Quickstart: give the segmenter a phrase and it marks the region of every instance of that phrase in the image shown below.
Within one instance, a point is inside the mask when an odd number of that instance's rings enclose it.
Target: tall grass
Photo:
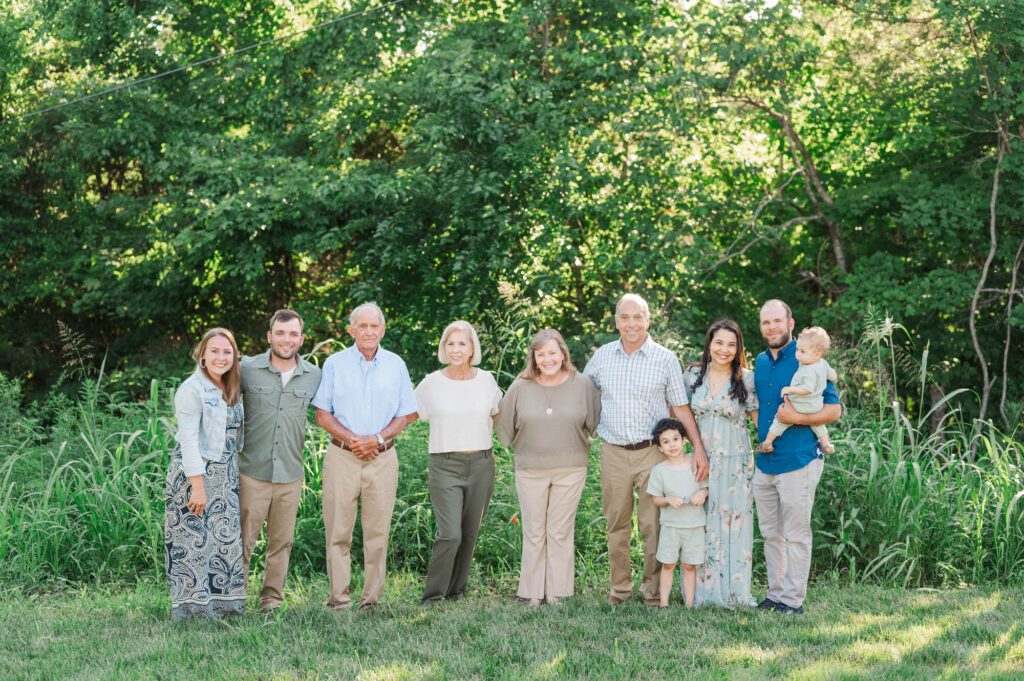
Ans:
[[[838,452],[827,460],[813,516],[815,530],[814,571],[846,581],[913,586],[989,582],[1009,584],[1024,581],[1024,450],[1018,433],[1004,433],[989,424],[968,422],[952,404],[963,395],[953,394],[931,408],[945,414],[937,423],[923,410],[924,388],[913,419],[905,414],[891,374],[910,363],[904,356],[894,363],[892,335],[899,327],[886,318],[867,332],[859,354],[875,362],[848,368],[848,375],[870,378],[884,398],[868,390],[832,429]],[[162,518],[165,471],[173,447],[172,386],[153,381],[146,401],[133,403],[106,389],[102,375],[83,382],[77,396],[55,395],[45,403],[24,406],[19,383],[0,377],[0,581],[33,588],[61,582],[93,583],[163,574]],[[427,484],[427,425],[415,422],[399,439],[400,480],[389,554],[390,566],[425,572],[435,529]],[[476,564],[485,572],[504,575],[518,568],[521,537],[511,455],[497,445],[498,476],[494,497],[479,538]],[[321,512],[322,462],[328,439],[313,425],[306,438],[305,481],[291,565],[300,572],[323,573],[325,540]],[[576,525],[577,571],[583,576],[608,570],[596,446]],[[507,380],[529,335],[516,329],[515,313],[492,323],[508,350],[500,354]],[[359,527],[354,542],[359,553]],[[920,361],[923,376],[927,353]]]

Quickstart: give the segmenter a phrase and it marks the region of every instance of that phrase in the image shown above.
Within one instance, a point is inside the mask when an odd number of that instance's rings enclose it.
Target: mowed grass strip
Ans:
[[[160,583],[49,595],[7,594],[0,604],[0,677],[16,679],[218,679],[623,678],[884,678],[889,679],[1024,678],[1024,590],[1013,588],[968,588],[956,590],[905,590],[868,586],[813,586],[806,616],[791,618],[756,611],[688,610],[676,602],[667,610],[648,609],[637,601],[614,607],[605,603],[603,584],[585,584],[577,598],[556,607],[531,608],[513,600],[514,578],[504,578],[476,590],[464,600],[425,609],[417,605],[421,581],[413,574],[392,575],[383,605],[370,612],[332,613],[325,608],[326,580],[295,580],[286,596],[286,606],[278,615],[249,614],[223,622],[171,623],[166,591]]]

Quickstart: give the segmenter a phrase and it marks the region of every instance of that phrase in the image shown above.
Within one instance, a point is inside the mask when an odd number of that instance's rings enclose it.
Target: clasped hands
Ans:
[[[350,447],[353,453],[358,458],[365,461],[372,461],[376,459],[379,453],[378,448],[379,442],[374,434],[369,436],[356,436],[350,443]]]
[[[695,493],[688,501],[678,497],[665,497],[665,499],[668,503],[671,506],[678,509],[687,504],[692,505],[699,506],[704,504],[707,498],[708,492],[707,488],[702,488]]]

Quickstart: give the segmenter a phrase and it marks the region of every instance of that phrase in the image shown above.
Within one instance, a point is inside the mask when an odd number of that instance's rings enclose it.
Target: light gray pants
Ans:
[[[795,608],[802,605],[806,596],[811,557],[812,539],[810,519],[817,485],[823,470],[823,459],[815,459],[803,468],[777,475],[766,474],[759,469],[755,472],[752,483],[760,530],[763,538],[768,582],[767,598]]]

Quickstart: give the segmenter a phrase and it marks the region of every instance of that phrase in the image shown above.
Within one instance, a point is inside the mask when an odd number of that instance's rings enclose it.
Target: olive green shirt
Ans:
[[[281,372],[271,365],[269,349],[266,353],[252,357],[243,357],[241,364],[242,391],[244,400],[245,418],[244,426],[245,440],[238,462],[240,473],[259,480],[280,483],[294,482],[305,477],[302,459],[307,422],[307,410],[320,382],[321,372],[320,368],[300,358],[290,381],[283,387]]]

